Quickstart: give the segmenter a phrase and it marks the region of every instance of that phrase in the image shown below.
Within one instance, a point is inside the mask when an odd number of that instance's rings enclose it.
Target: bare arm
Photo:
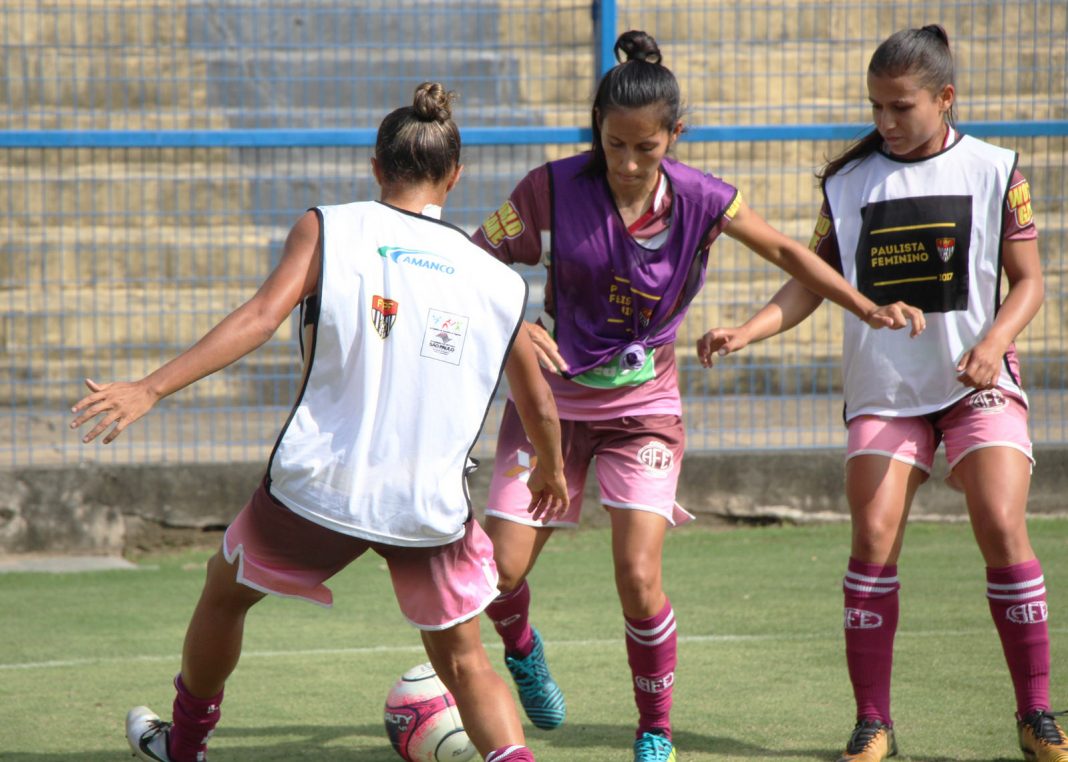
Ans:
[[[920,334],[924,325],[922,311],[900,302],[880,307],[858,291],[835,270],[812,251],[768,225],[758,214],[742,202],[735,216],[725,230],[728,235],[742,243],[765,259],[789,273],[809,290],[840,305],[874,328],[902,328],[912,322],[912,335]]]
[[[1004,240],[1002,247],[1002,262],[1010,288],[988,333],[972,348],[964,353],[956,367],[958,378],[963,384],[979,389],[988,389],[995,386],[1001,370],[1003,357],[1009,346],[1036,315],[1044,300],[1044,289],[1037,240]]]
[[[723,356],[742,349],[747,345],[784,332],[798,325],[816,310],[823,301],[822,297],[809,290],[796,279],[791,279],[784,284],[768,303],[742,325],[734,328],[712,328],[697,341],[698,358],[704,367],[713,367],[715,355]]]
[[[100,384],[88,378],[85,382],[90,392],[71,408],[76,415],[70,426],[74,430],[96,416],[101,416],[94,426],[82,439],[88,443],[114,425],[102,440],[104,444],[110,443],[130,424],[143,416],[161,399],[234,362],[266,342],[304,297],[316,291],[319,275],[319,225],[316,213],[308,212],[294,225],[287,238],[282,259],[254,296],[227,316],[191,347],[139,381]]]
[[[549,520],[564,513],[569,505],[569,495],[564,472],[560,424],[554,398],[542,374],[527,323],[520,328],[508,357],[505,368],[513,399],[525,431],[534,448],[537,460],[528,482],[532,497],[528,510],[535,520]]]

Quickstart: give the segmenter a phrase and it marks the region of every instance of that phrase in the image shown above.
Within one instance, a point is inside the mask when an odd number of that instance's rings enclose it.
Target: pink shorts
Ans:
[[[950,471],[968,454],[984,447],[1004,446],[1020,450],[1033,462],[1032,444],[1029,437],[1027,408],[1020,398],[997,389],[973,392],[946,410],[925,416],[895,417],[862,415],[848,422],[848,459],[863,454],[883,455],[917,467],[930,474],[935,452],[940,442],[944,441],[946,457]]]
[[[685,432],[680,418],[674,414],[625,417],[601,421],[561,420],[565,468],[571,499],[568,513],[544,526],[578,526],[589,463],[595,458],[602,503],[611,508],[649,511],[661,515],[673,526],[694,519],[675,500],[685,441]],[[526,484],[535,459],[533,449],[527,438],[513,402],[509,400],[503,414],[498,440],[486,514],[533,526],[544,525],[533,520],[527,511],[531,496]]]
[[[223,552],[228,563],[238,562],[237,581],[266,593],[301,598],[330,607],[333,594],[323,583],[370,549],[386,560],[401,613],[420,630],[443,630],[478,615],[498,594],[498,578],[491,541],[474,519],[469,521],[463,538],[447,545],[432,547],[403,547],[375,543],[327,529],[296,514],[270,496],[262,484],[227,529],[223,542]]]

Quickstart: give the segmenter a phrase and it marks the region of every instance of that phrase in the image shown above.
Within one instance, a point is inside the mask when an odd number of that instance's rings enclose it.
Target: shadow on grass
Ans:
[[[690,751],[730,759],[774,760],[779,759],[802,759],[823,762],[834,759],[841,750],[833,748],[819,747],[771,749],[756,742],[721,734],[706,734],[677,729],[672,735],[681,759]],[[527,726],[528,738],[536,738],[542,746],[548,745],[553,751],[539,755],[539,762],[566,762],[569,758],[565,750],[607,746],[620,749],[618,759],[626,759],[629,746],[633,741],[633,728],[616,725],[587,724],[567,726],[552,732],[532,730]],[[904,762],[959,762],[959,757],[935,756],[913,756],[903,752],[898,758]],[[1004,756],[990,759],[984,762],[1019,762],[1018,758]]]
[[[267,727],[220,727],[213,745],[215,755],[230,762],[280,762],[305,759],[326,762],[398,762],[399,758],[388,744],[381,723],[358,725],[278,725]],[[575,724],[551,732],[541,731],[525,726],[528,737],[540,746],[539,762],[567,762],[581,749],[603,747],[618,748],[612,759],[628,759],[633,736],[630,727],[602,724]],[[735,759],[771,760],[784,759],[829,760],[834,758],[837,750],[825,748],[770,749],[756,743],[725,735],[705,734],[682,730],[673,735],[681,755],[689,751]],[[113,751],[52,752],[0,751],[0,762],[108,762],[132,757],[123,739],[117,738]],[[899,758],[903,762],[957,762],[957,758],[942,756],[913,756],[903,751]],[[1018,762],[1016,757],[1000,756],[988,762]],[[377,748],[352,748],[373,744]],[[241,743],[243,738],[251,741],[247,746]]]

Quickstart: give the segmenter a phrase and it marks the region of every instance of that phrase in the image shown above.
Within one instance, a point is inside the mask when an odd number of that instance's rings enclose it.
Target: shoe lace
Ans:
[[[1035,737],[1052,746],[1068,744],[1068,740],[1055,718],[1066,714],[1066,712],[1053,713],[1039,710],[1028,715],[1023,721],[1032,731]]]
[[[651,755],[649,759],[661,759],[655,754],[666,753],[670,751],[672,744],[665,736],[654,733],[646,732],[640,738],[636,740],[635,748],[640,756]]]
[[[856,754],[863,751],[874,741],[877,736],[887,725],[878,720],[863,720],[858,722],[853,731],[847,746],[847,752],[851,754]]]
[[[172,723],[164,721],[160,719],[152,719],[147,721],[147,729],[142,735],[142,739],[146,742],[165,732],[170,728]]]
[[[515,681],[522,690],[529,692],[542,692],[549,674],[539,659],[528,657],[524,659],[515,659],[510,657],[510,667]]]

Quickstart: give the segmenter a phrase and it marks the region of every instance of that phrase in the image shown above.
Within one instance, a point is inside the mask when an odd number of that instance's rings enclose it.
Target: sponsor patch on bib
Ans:
[[[467,333],[469,322],[467,317],[444,311],[431,308],[429,312],[420,355],[425,358],[440,360],[455,365],[459,365]]]

